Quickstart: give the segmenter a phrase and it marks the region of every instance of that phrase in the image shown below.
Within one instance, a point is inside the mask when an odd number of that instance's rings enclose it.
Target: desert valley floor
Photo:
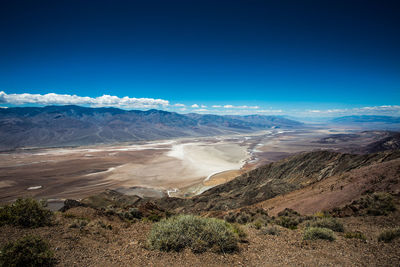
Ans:
[[[328,140],[329,136],[339,136],[350,131],[346,129],[323,129],[318,127],[298,130],[287,130],[275,129],[249,134],[196,138],[183,138],[159,141],[78,147],[50,148],[34,148],[0,153],[0,202],[7,202],[22,196],[30,196],[55,200],[69,198],[80,199],[108,189],[116,189],[124,194],[155,197],[167,195],[180,197],[198,194],[211,187],[228,181],[246,171],[266,163],[286,157],[292,153],[322,149],[329,149],[342,151],[355,150],[365,144],[379,138],[380,133],[370,132],[351,138]]]

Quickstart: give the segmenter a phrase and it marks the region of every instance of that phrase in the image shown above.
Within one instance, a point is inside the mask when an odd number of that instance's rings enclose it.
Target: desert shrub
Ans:
[[[302,216],[297,212],[294,210],[287,208],[285,208],[285,209],[277,214],[279,216],[275,219],[275,223],[289,229],[296,229],[298,224],[302,223],[305,220],[311,219],[310,218]]]
[[[278,217],[275,222],[283,227],[294,230],[295,229],[297,229],[297,226],[300,222],[298,218],[297,217],[281,216],[282,217]]]
[[[279,235],[280,231],[276,226],[272,226],[264,228],[262,232],[264,233],[262,234],[275,235]]]
[[[39,227],[49,225],[51,225],[53,214],[52,212],[44,208],[44,204],[30,198],[24,199],[17,199],[14,203],[4,206],[0,208],[0,225],[8,224],[13,225],[25,227]]]
[[[310,223],[309,226],[313,227],[326,228],[330,229],[336,232],[342,232],[344,231],[344,227],[342,223],[337,220],[337,219],[329,217],[322,217],[324,218],[319,218],[316,220]]]
[[[255,208],[257,209],[251,208],[243,208],[239,211],[235,212],[230,212],[224,216],[224,220],[230,223],[234,223],[245,224],[253,222],[260,221],[265,224],[269,222],[270,220],[268,214],[264,209],[260,208]]]
[[[307,227],[305,231],[303,237],[304,240],[308,240],[323,239],[331,241],[335,241],[335,237],[333,232],[331,229],[315,227]]]
[[[297,217],[302,216],[299,213],[292,209],[286,208],[285,209],[277,214],[279,218],[280,217],[284,216],[289,217]]]
[[[390,212],[394,211],[395,210],[395,206],[393,200],[393,198],[391,194],[387,193],[379,192],[381,193],[375,193],[368,197],[367,202],[368,206],[367,210],[367,214],[373,215],[376,216],[382,215],[386,215]]]
[[[400,237],[400,227],[396,227],[398,228],[389,229],[382,232],[378,237],[378,241],[382,241],[386,243],[390,242],[395,239]]]
[[[254,227],[259,230],[259,229],[263,228],[261,227],[266,225],[266,222],[260,219],[260,218],[256,220],[255,220],[253,224]]]
[[[245,224],[249,222],[251,222],[251,216],[249,214],[245,213],[241,213],[241,215],[240,213],[236,219],[236,222],[240,224]]]
[[[329,215],[325,212],[320,211],[315,213],[314,214],[313,216],[317,218],[329,217]]]
[[[340,208],[334,208],[331,212],[332,215],[335,216],[343,217],[355,215],[360,216],[368,215],[377,216],[387,215],[391,212],[395,211],[396,208],[393,197],[391,194],[384,192],[376,192],[378,193],[368,194],[357,200],[352,201],[351,203]]]
[[[236,222],[236,220],[237,214],[232,212],[230,212],[224,216],[224,220],[225,220],[230,223],[232,223]]]
[[[0,266],[22,266],[27,267],[32,266],[44,266],[42,267],[54,266],[56,263],[53,253],[50,249],[48,243],[44,241],[39,237],[35,236],[26,236],[14,242],[11,242],[2,247],[0,255]]]
[[[231,224],[231,225],[233,229],[233,231],[235,234],[240,240],[240,241],[244,242],[246,239],[247,235],[246,233],[238,224],[234,223],[235,224]]]
[[[154,225],[148,237],[148,242],[149,248],[165,251],[179,251],[187,247],[193,251],[199,253],[211,248],[216,252],[234,252],[238,247],[239,235],[233,226],[225,221],[213,218],[205,218],[189,215],[181,215],[162,220]]]
[[[344,237],[346,238],[353,239],[357,239],[366,240],[366,238],[364,234],[358,231],[354,232],[349,232],[345,233]]]
[[[88,225],[88,221],[87,220],[77,219],[75,220],[73,220],[75,221],[68,226],[71,228],[77,228],[82,229],[86,226]]]
[[[137,208],[132,208],[128,210],[130,211],[129,212],[132,217],[137,219],[141,219],[143,217],[143,213]]]
[[[105,229],[112,230],[112,225],[108,224],[106,224],[102,221],[98,221],[98,225],[103,228]]]
[[[154,214],[150,214],[147,218],[149,220],[153,222],[157,222],[161,220],[162,218],[163,217],[158,214],[152,213]]]

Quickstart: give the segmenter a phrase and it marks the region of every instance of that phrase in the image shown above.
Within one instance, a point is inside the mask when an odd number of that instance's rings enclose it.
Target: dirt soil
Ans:
[[[286,208],[293,209],[302,214],[312,214],[318,211],[328,211],[334,208],[344,206],[352,201],[361,197],[364,192],[389,192],[393,194],[398,194],[400,190],[399,176],[400,172],[400,159],[396,159],[388,162],[379,163],[353,170],[340,175],[335,175],[327,178],[319,182],[295,191],[266,200],[255,205],[266,209],[270,215],[275,215]]]
[[[151,251],[146,248],[146,239],[153,223],[141,221],[134,223],[122,222],[118,217],[106,217],[89,208],[78,207],[69,210],[63,214],[58,212],[55,226],[32,229],[24,229],[8,226],[0,227],[0,245],[28,234],[36,234],[50,241],[51,246],[55,249],[55,254],[59,262],[59,266],[300,266],[398,266],[400,262],[400,238],[389,244],[378,242],[377,237],[382,229],[399,225],[399,211],[387,217],[353,217],[339,219],[344,223],[346,231],[360,231],[365,234],[367,238],[365,242],[358,239],[346,239],[343,233],[336,233],[337,240],[332,242],[323,240],[307,241],[302,240],[303,225],[296,230],[291,230],[277,226],[281,232],[279,236],[266,235],[249,225],[243,226],[248,235],[248,243],[241,243],[239,252],[231,254],[217,254],[210,252],[195,254],[188,250],[180,252],[169,252]],[[80,229],[69,226],[80,219],[89,223]],[[105,225],[111,225],[112,229],[105,229],[99,224],[100,220]]]

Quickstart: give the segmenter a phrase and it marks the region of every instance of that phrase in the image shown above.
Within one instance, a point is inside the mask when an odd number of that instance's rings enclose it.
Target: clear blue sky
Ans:
[[[0,11],[0,90],[8,94],[42,94],[51,93],[95,97],[105,94],[121,97],[150,98],[164,99],[174,103],[206,105],[249,105],[267,109],[311,109],[356,108],[400,104],[400,1],[327,0],[323,1],[252,1],[206,1],[185,0],[181,1],[34,1],[2,0]]]

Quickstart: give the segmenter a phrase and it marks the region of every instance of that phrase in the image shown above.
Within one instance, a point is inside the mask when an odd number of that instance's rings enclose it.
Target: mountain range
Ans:
[[[395,124],[400,124],[400,117],[389,116],[385,116],[365,115],[360,115],[358,116],[355,115],[351,116],[345,116],[332,119],[331,122],[336,123],[346,124],[363,123],[376,123]]]
[[[287,128],[300,127],[303,123],[277,116],[250,115],[246,116],[227,116],[195,114],[181,114],[153,109],[145,111],[135,110],[124,110],[116,108],[93,108],[69,105],[67,106],[25,107],[4,108],[0,109],[0,150],[8,150],[23,147],[42,147],[87,145],[105,143],[127,142],[131,141],[164,139],[189,136],[208,136],[224,134],[249,132],[272,128]]]

